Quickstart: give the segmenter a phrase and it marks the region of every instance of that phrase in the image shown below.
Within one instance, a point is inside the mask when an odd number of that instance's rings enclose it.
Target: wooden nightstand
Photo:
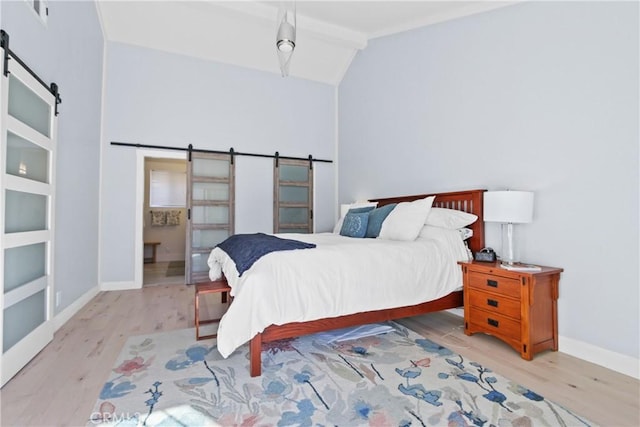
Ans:
[[[531,360],[536,353],[549,349],[558,350],[557,304],[559,279],[562,268],[542,267],[541,271],[510,271],[500,267],[500,263],[460,262],[463,273],[465,335],[471,335],[478,332],[490,334],[504,341],[520,352],[522,359]]]

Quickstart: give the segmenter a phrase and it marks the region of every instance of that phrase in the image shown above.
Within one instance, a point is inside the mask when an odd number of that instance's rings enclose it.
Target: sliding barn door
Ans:
[[[313,233],[313,173],[308,160],[279,159],[274,162],[274,233]]]
[[[234,186],[235,177],[234,166],[231,155],[192,152],[190,161],[188,161],[188,180],[187,191],[188,211],[187,236],[186,277],[188,285],[209,280],[209,268],[207,262],[211,250],[218,244],[234,233]]]
[[[0,323],[2,349],[1,370],[2,386],[11,378],[52,339],[54,330],[52,321],[53,277],[54,169],[56,137],[55,100],[52,94],[48,91],[16,61],[10,61],[11,66],[9,75],[0,75],[2,112],[0,129],[1,137],[0,209],[3,213],[0,217],[1,238],[0,245],[0,275],[3,281],[3,290],[0,300],[2,315]]]

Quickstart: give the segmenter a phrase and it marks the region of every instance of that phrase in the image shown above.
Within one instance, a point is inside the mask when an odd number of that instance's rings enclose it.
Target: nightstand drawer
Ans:
[[[476,291],[469,294],[468,299],[471,306],[485,310],[494,313],[496,313],[516,319],[520,319],[521,313],[521,305],[519,300],[508,298],[498,295]]]
[[[475,329],[504,338],[508,338],[519,341],[521,338],[521,322],[509,318],[496,313],[492,313],[472,307],[468,310],[470,311],[469,322],[473,325]]]
[[[484,291],[488,291],[492,292],[517,298],[520,298],[521,292],[521,285],[518,279],[509,278],[505,277],[475,272],[469,272],[469,286]]]

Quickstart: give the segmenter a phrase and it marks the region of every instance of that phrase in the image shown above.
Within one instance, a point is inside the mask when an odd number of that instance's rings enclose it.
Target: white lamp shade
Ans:
[[[534,193],[522,191],[490,191],[484,193],[484,222],[514,223],[527,223],[532,222],[533,216],[533,207]]]

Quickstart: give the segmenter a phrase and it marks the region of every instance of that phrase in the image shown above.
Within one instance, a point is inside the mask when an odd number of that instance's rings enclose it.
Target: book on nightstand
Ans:
[[[500,267],[511,271],[541,271],[542,269],[541,267],[536,265],[530,264],[517,263],[511,264],[501,263]]]

